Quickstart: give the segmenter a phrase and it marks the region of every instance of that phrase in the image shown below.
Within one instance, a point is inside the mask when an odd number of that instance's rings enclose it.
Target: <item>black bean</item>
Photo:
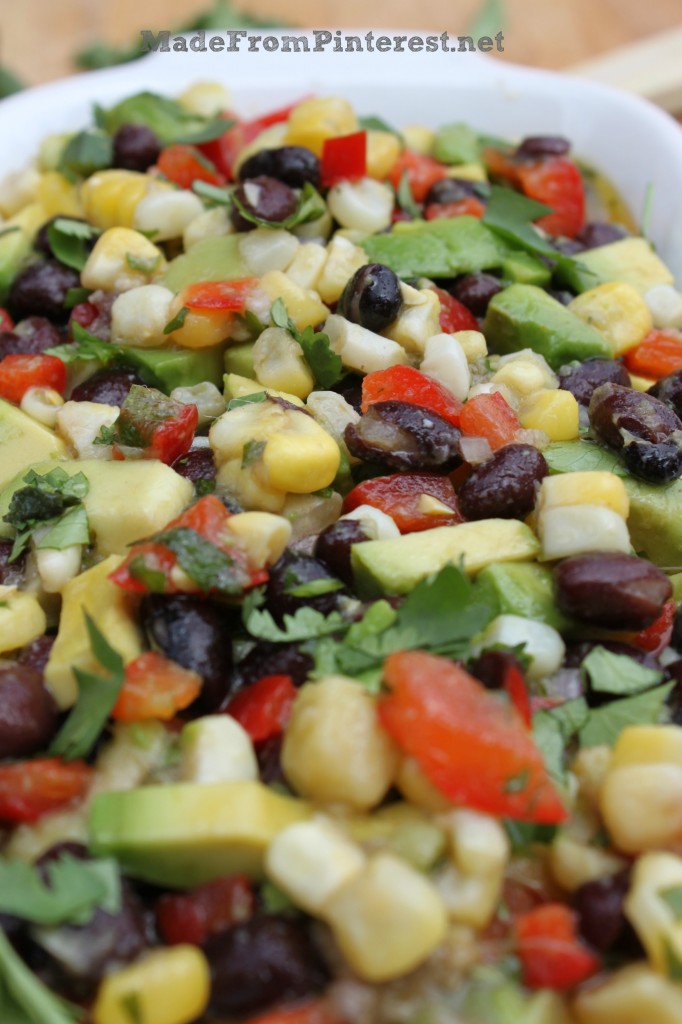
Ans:
[[[352,322],[357,323],[369,330],[379,333],[387,328],[398,316],[403,304],[400,281],[394,271],[384,265],[376,263],[364,266],[358,269],[348,282],[338,304],[337,313]]]
[[[154,132],[146,126],[137,124],[124,124],[116,132],[113,137],[113,167],[134,171],[144,172],[155,163],[161,150],[161,145],[158,138]]]
[[[553,238],[552,243],[557,250],[557,251],[564,255],[572,256],[582,252],[585,250],[585,246],[580,243],[577,239],[565,238]]]
[[[269,570],[269,578],[265,593],[266,606],[278,622],[282,623],[284,614],[293,615],[301,607],[311,607],[324,614],[328,614],[337,607],[341,589],[333,590],[314,596],[297,597],[292,591],[314,581],[328,581],[332,586],[336,579],[324,563],[318,559],[296,554],[287,550]]]
[[[0,667],[0,760],[12,757],[26,757],[46,748],[56,731],[59,719],[57,706],[44,684],[42,674],[30,666],[17,663],[10,663]]]
[[[48,259],[30,264],[15,277],[10,288],[9,305],[16,319],[33,315],[43,316],[55,322],[66,322],[70,311],[64,308],[65,297],[68,290],[80,286],[80,277],[76,271],[53,259]]]
[[[509,671],[513,669],[522,670],[519,661],[511,652],[491,649],[484,652],[476,658],[470,667],[471,674],[489,689],[494,690],[501,689],[504,685]]]
[[[261,176],[244,182],[237,187],[234,194],[248,212],[254,216],[272,223],[281,222],[295,212],[298,200],[296,193],[287,185],[273,177]],[[252,231],[257,225],[245,218],[235,204],[231,212],[232,222],[237,231]]]
[[[179,474],[195,484],[200,481],[214,481],[216,474],[215,462],[212,450],[208,448],[202,448],[192,449],[173,463],[172,468]]]
[[[481,199],[475,182],[467,180],[447,177],[436,181],[430,188],[425,199],[425,205],[434,204],[444,204],[456,202],[472,197]]]
[[[16,324],[12,333],[16,340],[5,348],[0,340],[0,351],[2,355],[11,354],[41,354],[47,349],[62,344],[63,338],[58,328],[47,319],[40,316],[29,316]]]
[[[23,582],[26,565],[26,552],[23,552],[18,558],[11,562],[9,561],[14,544],[12,540],[1,539],[0,542],[0,585],[17,586]]]
[[[34,639],[22,648],[18,655],[17,659],[20,664],[27,666],[43,674],[53,646],[56,638],[55,636],[48,635],[44,635]]]
[[[275,1005],[279,1006],[322,990],[327,980],[327,973],[304,923],[280,916],[267,915],[254,918],[210,939],[204,949],[211,969],[212,985],[210,1012],[219,1016],[238,1016],[255,1014]]]
[[[318,535],[314,551],[315,557],[325,563],[334,575],[352,587],[354,580],[351,564],[351,549],[353,544],[371,539],[363,527],[361,521],[350,519],[342,519],[326,528]]]
[[[618,241],[627,236],[626,230],[618,225],[605,222],[588,222],[576,236],[576,240],[582,245],[583,249],[592,249]]]
[[[309,149],[299,146],[284,146],[278,148],[262,150],[246,160],[239,169],[239,180],[253,179],[264,176],[276,179],[293,188],[302,188],[307,182],[317,188],[320,186],[321,175],[319,158]]]
[[[236,674],[240,687],[249,685],[268,675],[285,674],[291,677],[295,685],[300,686],[305,682],[313,667],[313,657],[299,650],[297,644],[281,644],[259,641],[237,665]]]
[[[532,159],[555,156],[563,156],[569,153],[571,147],[569,140],[561,136],[542,135],[525,137],[517,148],[515,156],[522,159]]]
[[[341,395],[355,410],[358,414],[361,413],[362,397],[362,382],[363,378],[359,375],[352,373],[348,373],[337,384],[332,387],[332,390]]]
[[[572,393],[580,405],[588,406],[592,395],[596,388],[606,383],[611,383],[629,387],[630,379],[625,367],[619,361],[597,358],[588,359],[581,363],[561,367],[559,371],[559,387]]]
[[[283,744],[283,736],[278,735],[256,744],[256,752],[259,770],[260,781],[265,785],[286,785],[286,779],[282,768],[281,757],[281,752]]]
[[[630,388],[610,383],[606,383],[597,388],[592,395],[589,406],[590,426],[602,441],[617,450],[621,450],[632,435],[636,439],[656,443],[668,440],[675,431],[682,431],[682,423],[673,411],[665,404],[649,394],[638,392]]]
[[[580,934],[591,946],[603,953],[625,948],[628,952],[637,944],[633,940],[633,934],[624,914],[623,906],[630,882],[630,873],[627,869],[617,874],[586,883],[573,894],[574,906],[578,914]]]
[[[479,271],[470,273],[458,278],[448,290],[460,302],[464,305],[477,317],[485,316],[489,302],[503,287],[499,279],[491,274]]]
[[[229,610],[218,603],[187,595],[150,594],[143,599],[140,610],[141,623],[150,645],[185,668],[198,672],[202,678],[202,691],[191,709],[203,713],[215,712],[230,694],[232,687],[232,647],[231,636],[233,624]]]
[[[75,387],[70,396],[74,401],[87,401],[120,407],[127,397],[132,385],[140,385],[144,383],[134,370],[122,368],[103,368]]]
[[[565,289],[548,289],[548,294],[557,301],[561,303],[562,305],[567,306],[572,302],[575,297],[573,293]]]
[[[664,402],[672,408],[679,417],[682,417],[682,369],[672,373],[658,381],[649,389],[648,394],[652,395],[658,399]]]
[[[535,504],[537,488],[541,481],[548,473],[547,463],[541,452],[531,445],[511,444],[503,447],[493,454],[491,458],[476,467],[458,491],[458,501],[461,512],[466,519],[473,520],[492,518],[511,518],[524,519],[532,510]]]
[[[390,401],[373,404],[356,424],[348,424],[343,436],[351,453],[361,459],[398,470],[419,469],[446,473],[458,467],[463,461],[460,444],[461,435],[459,430],[435,413],[415,405],[398,401]]]
[[[633,441],[626,444],[622,451],[623,462],[630,473],[638,478],[651,483],[666,483],[682,476],[682,449],[677,441],[670,440],[653,444],[646,441]]]
[[[661,614],[664,604],[672,596],[672,586],[669,579],[661,570],[645,559],[617,552],[585,554],[569,558],[559,564],[554,571],[557,604],[562,612],[579,620],[603,627],[638,631],[647,627]]]

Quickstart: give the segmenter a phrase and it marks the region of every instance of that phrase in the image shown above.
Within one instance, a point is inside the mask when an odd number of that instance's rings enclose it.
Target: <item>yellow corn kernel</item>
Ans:
[[[451,807],[451,803],[426,776],[417,761],[410,757],[405,757],[400,762],[396,776],[395,783],[397,787],[410,803],[427,811],[437,813],[446,811]]]
[[[330,303],[338,301],[348,281],[358,269],[367,263],[367,257],[364,250],[337,232],[327,247],[326,252],[326,260],[318,277],[316,287],[322,300],[326,303]]]
[[[585,988],[577,997],[572,1007],[576,1024],[678,1024],[682,1019],[682,989],[679,984],[658,974],[646,965],[637,963],[611,974],[603,984]]]
[[[233,314],[225,311],[195,310],[189,310],[186,315],[181,326],[166,337],[171,341],[181,347],[191,349],[201,349],[213,347],[222,343],[228,337],[233,321]],[[175,317],[183,306],[181,295],[176,297],[171,305],[169,316],[169,322]]]
[[[11,586],[0,586],[0,655],[23,646],[44,633],[46,626],[45,613],[34,595],[21,591]]]
[[[282,516],[274,515],[268,512],[249,511],[235,514],[230,517],[226,524],[227,529],[238,537],[245,546],[250,566],[254,569],[261,569],[274,563],[284,552],[291,538],[292,530],[290,522]]]
[[[367,135],[367,172],[368,176],[382,180],[388,176],[399,156],[402,148],[399,138],[395,135],[389,132],[377,130],[368,130]]]
[[[668,763],[682,766],[682,727],[675,725],[655,725],[653,726],[631,726],[622,731],[613,749],[609,767],[613,769],[626,765]]]
[[[416,289],[401,282],[403,305],[400,313],[383,335],[399,344],[409,353],[423,355],[426,343],[432,337],[440,333],[440,299],[432,288]]]
[[[120,226],[131,227],[135,208],[137,204],[147,192],[152,182],[151,178],[145,174],[124,170],[105,170],[94,174],[84,182],[81,188],[81,199],[87,220],[97,227],[104,229]]]
[[[555,839],[550,848],[548,865],[554,879],[561,888],[569,892],[574,892],[584,884],[615,874],[627,866],[625,859],[606,850],[579,841],[561,832]]]
[[[466,164],[460,164],[449,168],[446,173],[446,177],[450,177],[484,183],[488,181],[486,170],[484,165],[479,163],[468,163]]]
[[[210,969],[206,957],[198,947],[190,945],[178,945],[171,948],[153,950],[136,962],[119,970],[105,978],[100,987],[93,1011],[93,1024],[131,1024],[130,1004],[135,1006],[135,1018],[142,1024],[188,1024],[202,1015],[208,1004],[211,984]]]
[[[536,358],[527,358],[519,357],[504,362],[491,378],[495,384],[504,384],[520,395],[532,397],[535,393],[553,389],[557,387],[557,380],[546,363]]]
[[[541,484],[538,506],[538,512],[558,507],[586,504],[608,507],[626,520],[629,513],[629,498],[622,479],[609,471],[580,471],[546,477]]]
[[[222,83],[215,81],[199,81],[194,83],[182,92],[178,98],[178,102],[187,110],[201,117],[212,118],[224,111],[229,109],[231,97],[230,92]]]
[[[667,973],[671,953],[678,963],[682,957],[682,924],[676,909],[665,899],[667,890],[675,890],[679,893],[682,882],[682,858],[671,854],[655,852],[649,852],[638,858],[635,864],[628,893],[624,905],[624,911],[646,950],[651,966],[663,973]]]
[[[558,390],[543,390],[528,398],[523,404],[520,414],[520,420],[524,428],[543,431],[552,442],[569,441],[579,437],[579,404],[571,392]]]
[[[265,391],[269,396],[282,398],[302,408],[306,407],[305,403],[295,395],[270,388],[265,387],[257,381],[235,374],[226,374],[224,378],[225,390],[225,396],[228,400],[245,397],[249,395]]]
[[[652,329],[653,321],[648,307],[642,297],[633,285],[620,281],[612,281],[600,285],[583,293],[572,300],[568,307],[570,311],[600,332],[612,347],[614,356],[618,356],[639,344]]]
[[[298,793],[316,802],[346,804],[359,810],[366,810],[379,804],[390,788],[397,764],[397,754],[390,738],[379,724],[376,699],[354,680],[341,676],[328,676],[317,682],[307,683],[298,691],[282,749],[282,764],[286,776]]]
[[[315,382],[309,367],[304,358],[301,346],[287,331],[279,327],[271,327],[262,332],[253,346],[253,363],[257,378],[262,385],[279,389],[293,394],[302,399],[306,399],[313,389]]]
[[[351,840],[331,821],[320,817],[315,820],[291,824],[276,835],[267,852],[265,864],[266,873],[289,897],[299,907],[312,914],[320,914],[335,891],[362,870],[366,862],[366,858],[358,843]]]
[[[357,118],[351,105],[347,100],[335,97],[328,98],[316,98],[305,100],[292,111],[289,118],[285,144],[303,146],[310,149],[317,155],[321,155],[324,143],[329,138],[346,135],[355,132],[358,126]]]
[[[283,300],[290,318],[299,330],[303,330],[307,326],[314,326],[324,321],[330,311],[315,291],[305,289],[297,285],[283,271],[271,271],[262,276],[260,283],[260,287],[266,294],[271,305],[279,298]]]
[[[80,200],[77,187],[58,171],[50,171],[41,175],[36,187],[36,198],[44,207],[48,217],[53,217],[58,215],[72,217],[83,217],[83,207]]]
[[[581,749],[578,753],[571,766],[572,773],[578,779],[579,793],[592,808],[596,806],[600,792],[610,764],[611,756],[611,749],[605,745]]]
[[[635,390],[641,392],[647,392],[656,382],[655,380],[633,374],[630,374],[630,386]]]
[[[454,332],[454,338],[460,343],[469,363],[473,363],[487,355],[487,343],[485,337],[482,332],[471,330]]]
[[[148,239],[140,233],[129,228],[115,227],[107,230],[100,236],[91,252],[81,273],[81,282],[84,287],[95,289],[125,291],[138,286],[148,284],[163,268],[165,264],[163,253]],[[131,258],[135,259],[131,265]]]
[[[330,926],[340,948],[356,974],[365,981],[380,983],[399,977],[415,968],[427,958],[445,937],[447,925],[444,907],[435,888],[428,878],[400,859],[388,853],[379,853],[371,858],[367,866],[332,894],[324,909],[324,918]]]
[[[404,127],[401,131],[406,147],[422,155],[430,155],[433,148],[435,137],[435,133],[433,129],[423,125],[416,124]]]
[[[332,437],[310,417],[306,416],[303,424],[303,414],[293,413],[298,418],[294,423],[293,416],[286,431],[276,433],[268,440],[263,455],[263,464],[271,485],[276,489],[295,494],[309,494],[329,486],[333,483],[340,465],[340,449]]]
[[[622,766],[608,771],[599,796],[599,809],[615,847],[625,853],[635,854],[650,850],[664,850],[680,842],[682,835],[682,766],[669,763],[645,763]]]
[[[449,919],[459,924],[467,925],[478,930],[485,928],[490,922],[500,901],[503,879],[502,872],[495,872],[485,875],[467,875],[455,865],[449,864],[436,876],[435,883]]]

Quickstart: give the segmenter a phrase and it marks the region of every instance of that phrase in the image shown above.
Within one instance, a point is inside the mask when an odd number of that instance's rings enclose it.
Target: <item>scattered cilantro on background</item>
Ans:
[[[312,326],[307,326],[301,333],[290,318],[282,299],[278,298],[273,304],[271,310],[271,317],[274,324],[279,327],[288,331],[301,347],[305,358],[318,386],[325,390],[331,388],[343,375],[343,366],[341,358],[332,350],[328,336],[322,332],[315,332]]]

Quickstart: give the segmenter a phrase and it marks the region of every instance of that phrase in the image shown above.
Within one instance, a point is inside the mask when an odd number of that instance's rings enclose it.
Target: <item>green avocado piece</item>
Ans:
[[[488,604],[497,614],[511,614],[543,622],[562,632],[567,631],[571,625],[570,621],[560,612],[555,603],[552,573],[547,567],[529,563],[494,563],[480,572],[476,581],[476,599]]]
[[[627,523],[632,544],[636,551],[661,567],[672,569],[682,569],[682,478],[663,485],[651,484],[631,477],[616,454],[606,450],[591,442],[582,440],[550,444],[543,452],[551,473],[579,471],[606,470],[622,477],[630,500],[630,511]]]
[[[131,347],[124,350],[122,361],[134,368],[146,384],[157,388],[167,394],[179,386],[191,386],[207,381],[215,384],[218,388],[222,388],[223,368],[225,346],[220,345],[204,349],[148,349]]]
[[[464,123],[454,123],[440,127],[436,133],[433,148],[433,155],[436,160],[449,165],[475,163],[481,159],[481,148],[478,136],[470,126]]]
[[[368,255],[368,262],[378,262],[388,266],[401,278],[425,277],[434,278],[447,277],[469,272],[500,267],[509,250],[505,243],[496,237],[477,217],[461,216],[456,218],[409,222],[387,234],[370,236],[360,243]]]
[[[235,781],[206,784],[179,783],[138,787],[134,790],[100,793],[92,801],[89,822],[90,848],[96,855],[116,857],[125,873],[154,884],[182,888],[192,887],[228,875],[242,873],[256,879],[262,877],[263,860],[267,847],[278,832],[289,825],[307,819],[311,813],[309,806],[299,799],[281,795],[257,781]]]
[[[11,284],[30,252],[33,239],[38,229],[47,219],[43,208],[38,204],[30,204],[5,222],[0,229],[0,303],[5,303]]]
[[[28,469],[31,463],[46,460],[66,459],[68,453],[65,444],[55,433],[32,418],[12,404],[0,399],[0,488],[4,488],[17,474]]]
[[[502,273],[504,277],[515,283],[528,284],[544,287],[551,281],[551,269],[528,253],[519,251],[511,253],[502,263]]]
[[[352,546],[351,559],[355,580],[362,594],[369,596],[408,594],[422,579],[441,570],[447,563],[462,564],[465,571],[472,575],[494,562],[532,560],[540,550],[538,540],[527,525],[516,520],[489,519],[479,521],[435,528],[424,532],[408,534],[392,539],[361,542]]]
[[[255,379],[256,375],[253,363],[253,354],[254,342],[246,342],[239,344],[230,346],[225,352],[224,363],[224,369],[227,374],[233,374],[250,379]]]
[[[493,352],[506,354],[529,347],[544,357],[552,368],[556,369],[569,362],[597,356],[609,358],[613,356],[609,344],[600,334],[540,288],[526,284],[513,284],[494,296],[489,305],[482,330]]]
[[[167,288],[177,293],[187,285],[201,281],[232,280],[251,276],[248,268],[241,255],[240,241],[244,234],[233,234],[219,237],[208,237],[195,244],[188,252],[178,256],[169,263],[162,282]]]

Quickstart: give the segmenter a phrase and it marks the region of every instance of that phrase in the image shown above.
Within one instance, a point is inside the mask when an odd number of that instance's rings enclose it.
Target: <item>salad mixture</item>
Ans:
[[[236,117],[221,86],[200,83],[175,100],[144,92],[96,112],[92,128],[43,140],[36,162],[0,185],[0,793],[0,1018],[4,1024],[227,1024],[678,1024],[682,1019],[682,616],[682,300],[669,271],[605,181],[571,157],[569,140],[545,136],[503,142],[462,123],[398,129],[335,98],[309,98],[251,121]]]

